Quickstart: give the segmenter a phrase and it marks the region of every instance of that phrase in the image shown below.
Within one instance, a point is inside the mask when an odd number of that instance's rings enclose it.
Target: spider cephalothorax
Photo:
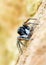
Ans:
[[[26,22],[24,22],[24,24],[21,27],[20,26],[17,32],[20,35],[17,37],[17,45],[22,52],[21,45],[25,46],[22,42],[22,40],[25,40],[26,41],[30,40],[31,36],[33,35],[33,31],[34,31],[34,25],[37,25],[37,23],[30,23],[30,22],[28,22],[29,20],[32,19],[32,20],[38,20],[34,18],[30,18]],[[33,25],[31,27],[29,26],[31,24]],[[22,44],[20,45],[20,44]],[[32,40],[32,39],[31,40]]]

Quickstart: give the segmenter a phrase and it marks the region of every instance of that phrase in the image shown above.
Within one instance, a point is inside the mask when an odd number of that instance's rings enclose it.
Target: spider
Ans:
[[[17,32],[19,35],[17,38],[17,47],[22,51],[21,45],[25,46],[22,42],[23,40],[28,41],[29,41],[33,34],[34,29],[34,25],[38,25],[39,24],[35,23],[28,22],[30,19],[33,20],[38,20],[35,18],[30,18],[25,21],[27,22],[24,22],[24,24],[20,27],[19,27]],[[32,24],[32,26],[31,27],[28,25]],[[32,38],[31,40],[33,40]]]

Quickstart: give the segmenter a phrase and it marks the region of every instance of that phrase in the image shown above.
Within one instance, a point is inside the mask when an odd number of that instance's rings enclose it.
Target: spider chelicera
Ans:
[[[38,25],[39,24],[35,23],[28,22],[30,19],[33,20],[38,20],[35,18],[30,18],[25,21],[27,22],[24,22],[24,24],[20,27],[19,28],[17,32],[19,35],[17,38],[17,47],[22,51],[21,45],[25,46],[22,42],[23,40],[27,41],[30,40],[30,39],[33,34],[34,29],[34,25]],[[32,26],[31,27],[28,25],[32,24]],[[32,40],[32,39],[31,38],[31,40]]]

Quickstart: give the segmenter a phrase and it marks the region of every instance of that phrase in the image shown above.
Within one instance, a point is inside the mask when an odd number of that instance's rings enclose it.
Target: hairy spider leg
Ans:
[[[19,48],[21,52],[23,52],[21,46],[22,45],[26,47],[18,38],[17,43],[18,50]],[[20,46],[20,44],[21,44],[21,45]]]
[[[20,52],[23,53],[22,49],[20,45],[20,40],[17,40],[17,46]]]
[[[21,42],[20,41],[21,45],[25,46],[25,44],[24,44]]]
[[[21,41],[21,40],[25,40],[26,39],[21,37],[23,36],[19,36],[18,39],[21,45],[25,46]]]

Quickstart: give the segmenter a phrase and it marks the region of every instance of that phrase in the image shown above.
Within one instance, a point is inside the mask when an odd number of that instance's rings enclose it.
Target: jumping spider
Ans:
[[[28,22],[30,19],[33,20],[38,20],[35,18],[30,18],[25,21],[27,22],[24,22],[24,24],[20,27],[19,28],[17,32],[19,35],[17,38],[17,45],[18,47],[22,52],[21,45],[25,46],[22,42],[23,40],[27,41],[30,40],[30,39],[33,34],[34,29],[34,25],[38,25],[39,24],[35,23]],[[32,24],[31,29],[29,25]],[[32,40],[32,39],[31,38],[31,40]]]

